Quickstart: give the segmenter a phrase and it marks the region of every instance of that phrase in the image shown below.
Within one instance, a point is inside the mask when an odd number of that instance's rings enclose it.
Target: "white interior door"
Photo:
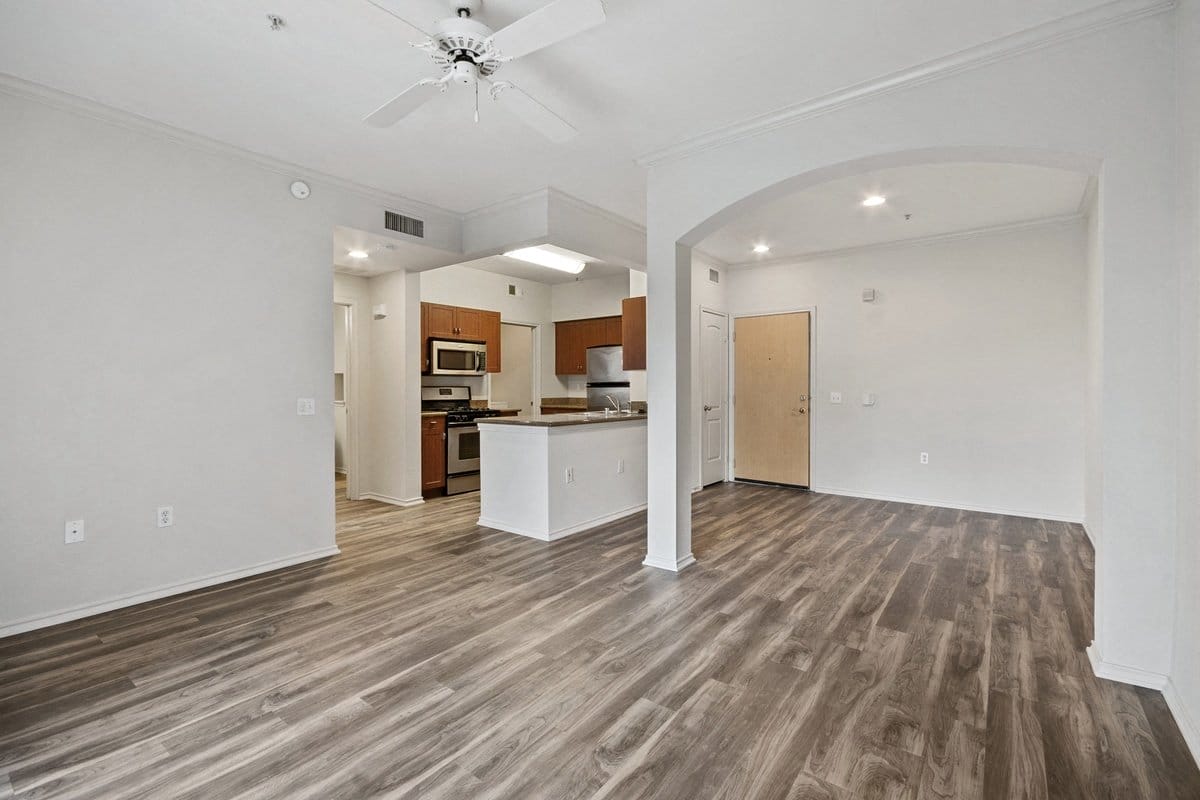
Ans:
[[[704,486],[725,480],[727,472],[727,428],[728,366],[727,319],[724,315],[702,310],[701,318],[700,357],[701,379],[701,417],[702,421],[701,440],[701,481]]]

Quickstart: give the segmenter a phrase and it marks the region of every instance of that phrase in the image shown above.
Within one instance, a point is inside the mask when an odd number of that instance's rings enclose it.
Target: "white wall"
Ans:
[[[733,316],[814,307],[815,368],[812,389],[812,482],[814,490],[1079,521],[1083,513],[1083,467],[1085,231],[1081,222],[925,244],[872,249],[803,263],[729,270],[729,305]],[[861,405],[864,391],[877,394],[876,406]],[[864,288],[877,290],[874,303],[861,302]],[[920,451],[931,454],[928,466],[918,466]],[[829,392],[842,392],[842,404],[830,403]]]
[[[691,380],[693,404],[692,413],[693,442],[696,467],[695,488],[699,488],[702,482],[701,471],[702,459],[700,445],[701,430],[700,391],[701,383],[700,366],[700,314],[702,309],[720,312],[727,312],[726,291],[726,272],[724,267],[694,251],[691,258],[692,268],[691,328],[692,332],[691,365]],[[631,401],[646,402],[646,370],[631,372]],[[629,296],[646,296],[646,273],[630,270]],[[710,281],[709,269],[716,269],[720,276],[717,282]]]
[[[1178,587],[1176,598],[1173,667],[1166,697],[1195,758],[1200,762],[1200,617],[1196,616],[1200,605],[1200,466],[1200,363],[1200,327],[1196,324],[1200,311],[1200,164],[1200,0],[1181,0],[1178,6],[1176,31],[1179,114],[1179,244],[1182,270],[1181,289],[1181,364],[1182,368],[1179,515],[1180,534],[1177,551]]]
[[[1169,4],[1158,4],[1139,17],[1116,15],[1107,26],[1087,16],[1071,30],[1044,30],[1040,46],[1003,42],[1004,51],[982,47],[821,103],[776,114],[756,126],[705,136],[690,149],[653,162],[648,175],[649,407],[689,403],[686,301],[692,288],[681,265],[688,249],[730,218],[784,193],[839,177],[891,166],[953,160],[1033,163],[1076,169],[1100,176],[1103,328],[1100,439],[1104,482],[1100,505],[1102,540],[1096,560],[1096,638],[1089,652],[1100,675],[1161,687],[1172,667],[1176,589],[1179,410],[1179,262],[1177,257],[1176,132],[1169,122],[1176,113],[1175,21]],[[654,563],[687,563],[690,553],[691,420],[672,412],[650,414],[648,549]],[[1099,7],[1096,14],[1113,14],[1124,6]]]
[[[563,321],[620,315],[622,300],[629,297],[629,279],[627,274],[602,278],[577,280],[572,282],[551,285],[551,316],[554,321]]]
[[[500,312],[502,321],[524,323],[539,326],[540,335],[539,352],[541,390],[542,396],[559,396],[563,389],[562,382],[554,373],[554,336],[551,321],[551,285],[456,265],[421,273],[421,301],[481,309]],[[424,376],[423,385],[470,385],[473,398],[487,398],[490,393],[490,378],[475,378]],[[517,286],[518,295],[508,295],[509,284]]]
[[[371,328],[372,322],[370,281],[365,277],[333,273],[333,297],[336,302],[348,304],[352,336],[347,342],[346,358],[348,370],[346,390],[348,403],[343,409],[345,421],[343,435],[348,439],[351,426],[358,426],[358,440],[357,453],[350,447],[344,446],[343,450],[347,465],[347,494],[350,499],[359,499],[372,483],[370,459],[364,456],[377,443],[363,433],[368,430],[370,415],[370,402],[369,381],[371,369]]]
[[[407,208],[406,200],[291,172],[125,115],[59,97],[23,96],[0,90],[4,144],[0,158],[0,365],[23,389],[7,394],[0,437],[0,635],[334,553],[333,472],[331,241],[336,224],[382,234],[383,207]],[[63,545],[64,521],[85,519],[86,542]],[[287,190],[296,176],[309,179],[313,196],[298,202]],[[175,526],[156,528],[155,509],[174,505]],[[315,398],[317,415],[297,416],[296,399]],[[397,458],[420,464],[420,450],[401,444]]]

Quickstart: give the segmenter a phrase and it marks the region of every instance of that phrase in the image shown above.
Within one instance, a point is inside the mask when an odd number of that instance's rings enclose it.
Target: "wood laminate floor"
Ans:
[[[696,496],[694,550],[700,563],[678,576],[643,567],[643,515],[550,545],[475,527],[478,499],[470,494],[408,509],[338,498],[341,556],[0,641],[0,798],[369,798],[875,798],[1199,798],[1200,777],[1159,694],[1094,678],[1082,648],[1091,639],[1092,554],[1078,526],[743,485],[721,485]]]

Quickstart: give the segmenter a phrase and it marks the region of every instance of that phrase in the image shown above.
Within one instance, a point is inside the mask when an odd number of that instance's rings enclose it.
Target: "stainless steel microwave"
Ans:
[[[485,375],[487,370],[486,345],[481,343],[462,342],[432,339],[430,343],[430,375]]]

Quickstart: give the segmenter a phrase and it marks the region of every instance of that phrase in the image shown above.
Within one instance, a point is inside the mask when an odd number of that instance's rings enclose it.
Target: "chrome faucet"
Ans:
[[[605,394],[604,396],[613,406],[615,411],[618,413],[621,411],[620,404],[613,396],[609,394]],[[606,413],[608,410],[606,407]]]

